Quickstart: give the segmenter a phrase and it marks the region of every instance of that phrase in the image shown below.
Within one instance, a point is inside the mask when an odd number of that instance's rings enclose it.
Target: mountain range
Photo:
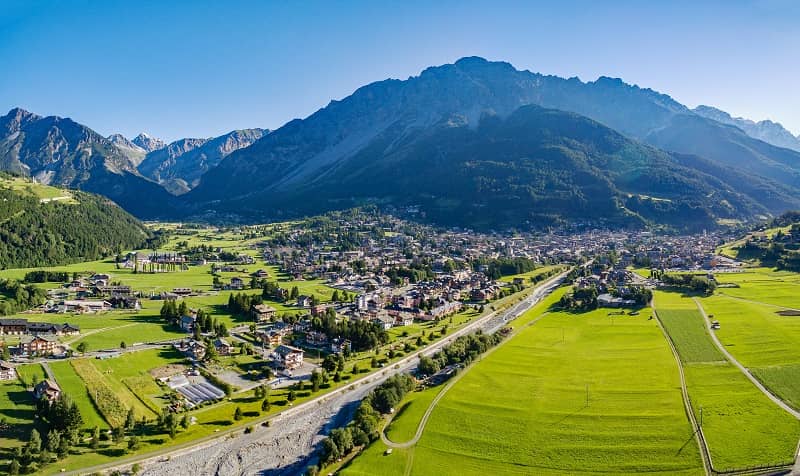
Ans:
[[[68,186],[76,186],[103,193],[141,217],[257,220],[279,219],[370,203],[419,210],[420,217],[437,223],[488,228],[541,226],[556,223],[586,221],[622,226],[667,225],[671,227],[701,229],[721,219],[749,219],[800,207],[800,156],[789,132],[776,123],[745,121],[704,105],[693,110],[663,94],[606,77],[589,82],[517,70],[507,63],[469,57],[450,64],[430,68],[406,80],[391,79],[366,85],[342,100],[335,101],[306,118],[293,120],[276,130],[246,129],[210,139],[184,139],[166,144],[143,134],[132,140],[116,135],[105,138],[67,119],[38,117],[17,109],[0,119],[0,167]],[[43,121],[49,133],[36,134],[14,123]],[[84,140],[61,142],[62,128],[79,131]],[[157,189],[146,200],[132,183]],[[149,207],[153,200],[164,203],[156,209]]]

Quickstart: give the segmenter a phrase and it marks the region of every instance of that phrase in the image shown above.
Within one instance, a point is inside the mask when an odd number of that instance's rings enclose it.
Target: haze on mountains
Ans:
[[[787,147],[787,134],[763,132],[777,128],[764,123],[755,128],[704,107],[692,110],[661,93],[605,77],[589,82],[517,70],[509,64],[470,56],[454,63],[430,68],[406,80],[391,79],[366,85],[340,101],[334,101],[305,119],[297,119],[272,132],[255,129],[235,131],[215,139],[184,139],[166,145],[143,134],[130,141],[120,136],[103,137],[69,119],[43,118],[16,109],[0,120],[0,168],[34,176],[46,181],[103,193],[142,218],[200,218],[251,221],[287,218],[369,203],[417,208],[421,219],[443,224],[483,228],[528,227],[580,221],[622,226],[666,225],[680,229],[700,229],[724,218],[747,219],[781,212],[800,205],[800,153]]]

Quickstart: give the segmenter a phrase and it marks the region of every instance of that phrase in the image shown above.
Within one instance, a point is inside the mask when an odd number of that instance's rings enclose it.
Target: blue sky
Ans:
[[[1,0],[0,9],[0,110],[20,106],[41,114],[69,116],[105,134],[120,132],[130,137],[143,130],[166,139],[213,136],[244,126],[275,128],[296,117],[303,117],[371,81],[417,75],[422,69],[472,55],[507,61],[522,69],[591,81],[603,74],[664,92],[688,105],[709,104],[748,118],[778,120],[795,133],[800,133],[800,60],[800,3],[791,0],[683,2],[609,1],[512,2],[446,1],[284,1],[73,1]]]

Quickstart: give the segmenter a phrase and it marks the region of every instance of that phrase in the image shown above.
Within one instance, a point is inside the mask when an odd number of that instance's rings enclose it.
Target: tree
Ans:
[[[77,346],[77,351],[82,354],[86,354],[85,353],[87,350],[87,346],[86,342],[80,342]]]
[[[31,430],[30,436],[27,447],[31,454],[36,454],[41,451],[42,443],[41,437],[39,432],[35,428]]]
[[[14,458],[9,465],[9,474],[15,476],[19,474],[20,472],[20,463],[15,459]]]
[[[242,419],[243,417],[243,413],[240,407],[237,406],[234,413],[234,420],[238,421]]]
[[[140,441],[138,437],[136,436],[132,436],[128,441],[128,450],[131,451],[135,451],[139,449],[140,445]]]
[[[132,431],[134,428],[136,424],[135,416],[133,408],[130,408],[128,412],[126,417],[125,428],[128,431]]]
[[[120,342],[120,347],[121,349],[125,349],[126,347],[126,343],[123,341]]]
[[[112,437],[114,442],[117,443],[121,442],[125,437],[125,428],[122,426],[118,426],[112,429]]]
[[[100,430],[99,426],[95,426],[93,432],[93,434],[91,442],[91,448],[96,450],[99,446],[100,438]]]
[[[61,445],[61,435],[59,431],[55,429],[51,429],[47,434],[47,450],[52,453],[58,453],[59,449]]]
[[[332,373],[337,369],[338,363],[336,357],[332,354],[328,354],[323,361],[322,366],[325,371]]]
[[[190,421],[188,415],[189,414],[184,414],[184,415],[181,420],[180,425],[182,428],[187,429],[188,429],[190,425]]]
[[[269,400],[268,398],[264,398],[261,405],[261,410],[262,412],[266,412],[270,410],[271,405]]]
[[[312,371],[310,379],[312,384],[312,393],[316,393],[319,389],[323,379],[323,374],[315,369],[316,370]]]
[[[294,390],[290,390],[289,394],[288,392],[287,400],[290,402],[292,402],[296,400],[296,394]]]

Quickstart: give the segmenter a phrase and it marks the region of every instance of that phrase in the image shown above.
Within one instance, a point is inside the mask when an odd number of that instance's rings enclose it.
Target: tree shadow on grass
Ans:
[[[204,426],[230,426],[233,422],[230,420],[214,420],[216,421],[212,421],[203,423]]]

